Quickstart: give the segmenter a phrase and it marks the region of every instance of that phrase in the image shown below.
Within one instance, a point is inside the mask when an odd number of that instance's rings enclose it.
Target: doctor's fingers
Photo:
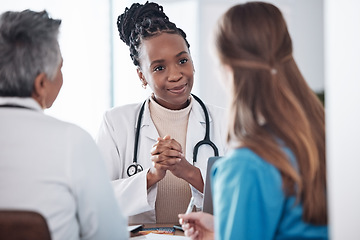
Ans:
[[[178,152],[176,153],[180,153],[182,152],[175,149],[170,148],[162,145],[154,145],[153,148],[152,148],[150,153],[153,155],[162,154],[166,151],[172,150]]]
[[[171,168],[171,166],[165,164],[155,163],[153,161],[153,167],[158,171],[160,171],[165,172]]]
[[[176,156],[174,157],[162,155],[161,154],[159,155],[155,155],[151,156],[151,160],[155,163],[156,163],[169,166],[174,165],[181,161],[182,160],[181,158]]]
[[[176,151],[182,152],[182,148],[180,143],[179,143],[174,139],[161,139],[155,144],[154,144],[151,153],[155,152],[154,155],[157,152],[161,153],[163,151],[167,149],[178,150]]]
[[[161,154],[167,151],[171,150],[176,152],[180,154],[181,152],[182,154],[182,150],[181,147],[174,147],[170,145],[154,145],[152,149],[151,150],[151,154],[153,155],[157,154]],[[169,154],[167,153],[166,153],[164,154]]]
[[[151,155],[154,156],[159,156],[162,161],[162,158],[166,158],[171,157],[180,158],[184,157],[183,153],[180,152],[176,150],[172,149],[164,149],[164,150],[158,153],[154,154]]]

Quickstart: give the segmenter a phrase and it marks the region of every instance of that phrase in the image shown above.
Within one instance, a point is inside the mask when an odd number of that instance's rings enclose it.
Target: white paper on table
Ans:
[[[136,229],[138,229],[144,226],[145,225],[141,224],[139,225],[132,225],[127,227],[128,231],[130,232]]]
[[[147,235],[144,235],[140,236],[130,237],[130,240],[140,240],[147,239],[146,236]]]
[[[183,236],[171,235],[163,234],[159,234],[151,233],[146,235],[146,239],[155,240],[167,240],[171,239],[178,240],[189,240],[190,238]]]

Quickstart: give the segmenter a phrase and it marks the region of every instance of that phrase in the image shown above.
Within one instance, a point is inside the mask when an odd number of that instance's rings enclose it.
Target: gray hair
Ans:
[[[36,12],[30,10],[26,10],[21,12],[14,12],[8,11],[0,15],[0,96],[30,97],[33,91],[34,83],[35,78],[41,73],[45,73],[50,80],[54,79],[59,65],[61,61],[61,55],[58,40],[59,28],[62,20],[51,19],[46,11]]]

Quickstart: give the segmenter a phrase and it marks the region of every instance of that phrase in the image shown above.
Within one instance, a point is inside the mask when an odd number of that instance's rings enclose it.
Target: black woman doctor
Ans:
[[[119,16],[117,23],[121,40],[129,46],[131,59],[136,67],[139,78],[143,87],[149,86],[153,93],[144,103],[134,104],[116,107],[106,112],[97,138],[97,142],[106,159],[106,163],[114,188],[117,199],[129,219],[129,224],[142,223],[178,223],[177,213],[184,213],[192,195],[195,199],[196,208],[201,208],[203,199],[204,176],[208,157],[216,155],[223,155],[226,148],[226,122],[224,109],[204,104],[195,96],[191,94],[193,84],[194,68],[185,33],[173,23],[169,19],[158,4],[148,2],[144,4],[134,3]]]

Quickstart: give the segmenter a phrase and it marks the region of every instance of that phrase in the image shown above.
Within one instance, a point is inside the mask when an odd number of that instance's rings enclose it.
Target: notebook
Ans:
[[[215,161],[221,158],[220,156],[213,156],[215,157],[210,157],[208,160],[206,174],[205,184],[204,188],[203,207],[203,212],[213,214],[213,205],[212,196],[210,178],[211,180],[211,169]]]

